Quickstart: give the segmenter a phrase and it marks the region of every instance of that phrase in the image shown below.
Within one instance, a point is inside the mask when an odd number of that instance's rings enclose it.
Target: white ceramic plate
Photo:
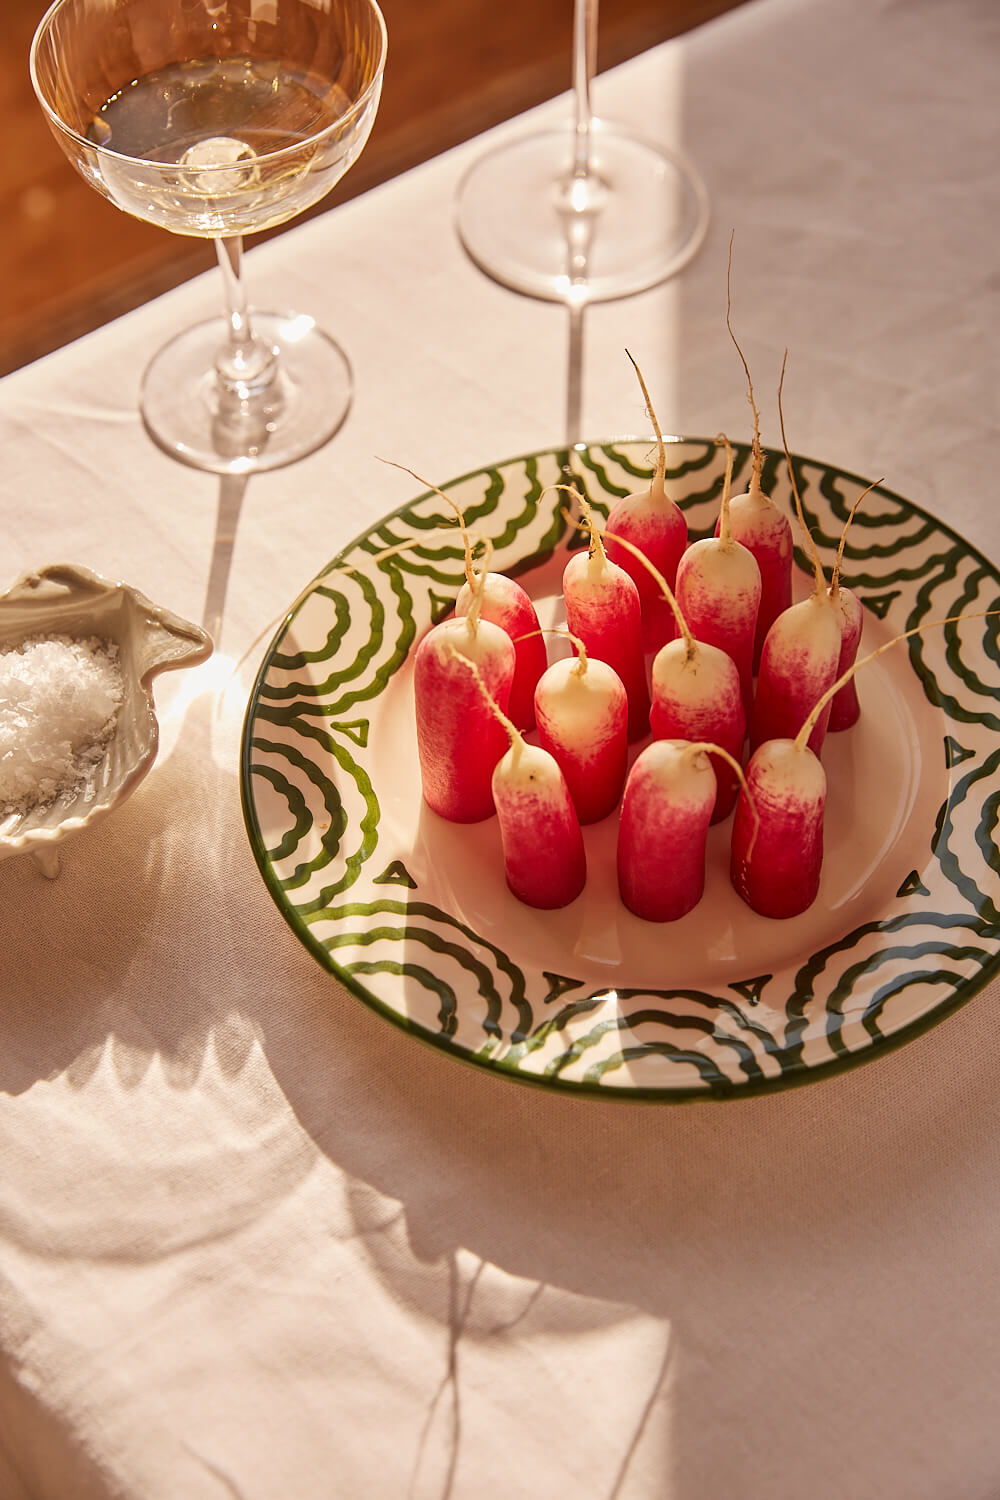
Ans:
[[[737,1096],[812,1079],[878,1055],[947,1015],[1000,970],[1000,857],[997,850],[1000,750],[1000,621],[972,618],[897,646],[859,675],[862,718],[852,730],[829,737],[823,754],[830,785],[822,885],[813,908],[791,921],[761,919],[737,898],[728,879],[730,819],[711,830],[705,896],[695,911],[674,924],[647,924],[624,910],[615,886],[616,817],[585,830],[589,876],[584,894],[563,911],[539,912],[519,904],[505,886],[496,819],[472,826],[449,825],[421,803],[412,705],[412,656],[417,639],[448,611],[463,580],[463,556],[453,517],[438,496],[425,493],[354,541],[301,595],[266,653],[250,701],[243,736],[241,782],[246,826],[258,865],[280,910],[308,949],[359,998],[414,1035],[457,1057],[513,1078],[575,1093],[658,1100]],[[478,471],[446,486],[475,532],[493,539],[493,568],[514,573],[534,598],[544,625],[560,618],[560,578],[569,550],[581,544],[561,519],[565,495],[545,487],[573,478],[598,511],[649,480],[651,444],[625,440],[531,454]],[[975,549],[907,501],[880,486],[867,498],[851,529],[842,577],[866,603],[863,652],[924,621],[1000,608],[1000,575]],[[691,536],[709,534],[716,520],[724,459],[712,440],[669,439],[668,487],[686,510]],[[848,512],[866,482],[827,465],[795,458],[807,515],[828,571]],[[788,510],[791,496],[783,458],[767,452],[764,487]],[[735,489],[749,474],[749,450],[736,449]],[[418,544],[379,558],[402,542]]]

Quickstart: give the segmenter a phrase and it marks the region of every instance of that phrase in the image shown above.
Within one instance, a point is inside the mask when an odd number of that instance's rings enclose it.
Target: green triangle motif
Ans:
[[[547,981],[549,988],[544,1000],[546,1005],[556,1000],[569,991],[580,986],[582,981],[552,972],[543,971],[543,978]]]
[[[372,883],[376,885],[388,884],[404,886],[410,889],[417,889],[417,883],[408,872],[402,862],[398,860],[393,860],[381,875],[373,878]]]
[[[894,600],[900,597],[900,591],[896,590],[885,594],[877,595],[866,595],[862,597],[862,604],[881,620],[885,619]]]
[[[362,748],[367,747],[369,734],[369,721],[365,719],[354,721],[332,721],[330,725],[331,731],[340,733]]]
[[[921,879],[917,870],[912,870],[902,883],[896,893],[898,898],[915,895],[929,896],[930,892]]]
[[[729,988],[735,990],[745,998],[752,1007],[759,1003],[763,989],[772,978],[770,973],[743,981],[730,984]]]
[[[432,590],[428,590],[428,599],[430,604],[431,618],[433,625],[438,623],[454,610],[455,600],[454,595],[445,595],[439,594]]]
[[[944,743],[946,767],[951,768],[973,757],[975,752],[964,747],[951,736],[945,736]]]

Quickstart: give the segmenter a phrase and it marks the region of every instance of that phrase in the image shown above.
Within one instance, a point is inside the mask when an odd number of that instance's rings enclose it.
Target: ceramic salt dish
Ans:
[[[155,761],[159,734],[152,696],[152,682],[160,672],[199,664],[212,654],[212,640],[204,630],[159,607],[135,589],[108,580],[83,567],[61,564],[23,575],[0,600],[0,653],[20,652],[22,667],[36,654],[38,640],[64,642],[63,650],[76,649],[96,640],[105,658],[116,656],[116,689],[122,695],[109,739],[92,753],[86,775],[54,795],[0,802],[0,858],[31,852],[47,877],[59,873],[58,843],[115,810],[135,789]],[[8,735],[16,744],[18,731],[8,720]],[[54,711],[53,734],[59,734],[58,705]],[[0,699],[0,724],[5,705]]]

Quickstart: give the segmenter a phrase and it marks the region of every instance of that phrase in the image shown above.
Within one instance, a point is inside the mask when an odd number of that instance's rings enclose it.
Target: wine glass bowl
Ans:
[[[358,156],[374,122],[382,74],[383,31],[375,8],[335,4],[326,29],[304,24],[315,8],[285,1],[272,9],[285,25],[254,25],[246,8],[184,9],[185,29],[156,24],[162,0],[132,0],[111,10],[100,0],[61,0],[41,23],[31,57],[35,88],[57,141],[86,180],[123,210],[180,234],[208,237],[270,229],[304,210],[330,190]],[[367,33],[346,36],[354,12],[367,12]]]
[[[244,0],[56,0],[38,26],[31,50],[31,78],[51,130],[70,161],[89,183],[123,211],[175,233],[215,240],[226,279],[228,331],[218,322],[181,336],[148,369],[143,385],[142,414],[153,437],[177,458],[219,472],[278,467],[321,445],[341,423],[350,398],[350,368],[342,352],[306,318],[292,314],[249,316],[240,278],[240,236],[282,224],[322,199],[353,164],[368,138],[377,111],[386,56],[386,29],[376,0],[276,0],[250,5]]]

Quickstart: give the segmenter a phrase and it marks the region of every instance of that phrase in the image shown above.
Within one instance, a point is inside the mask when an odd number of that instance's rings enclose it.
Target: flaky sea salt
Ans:
[[[50,804],[58,797],[70,794],[93,798],[96,773],[112,735],[124,691],[117,644],[95,637],[76,639],[64,634],[29,639],[13,649],[0,652],[0,814],[23,813],[30,807]]]

